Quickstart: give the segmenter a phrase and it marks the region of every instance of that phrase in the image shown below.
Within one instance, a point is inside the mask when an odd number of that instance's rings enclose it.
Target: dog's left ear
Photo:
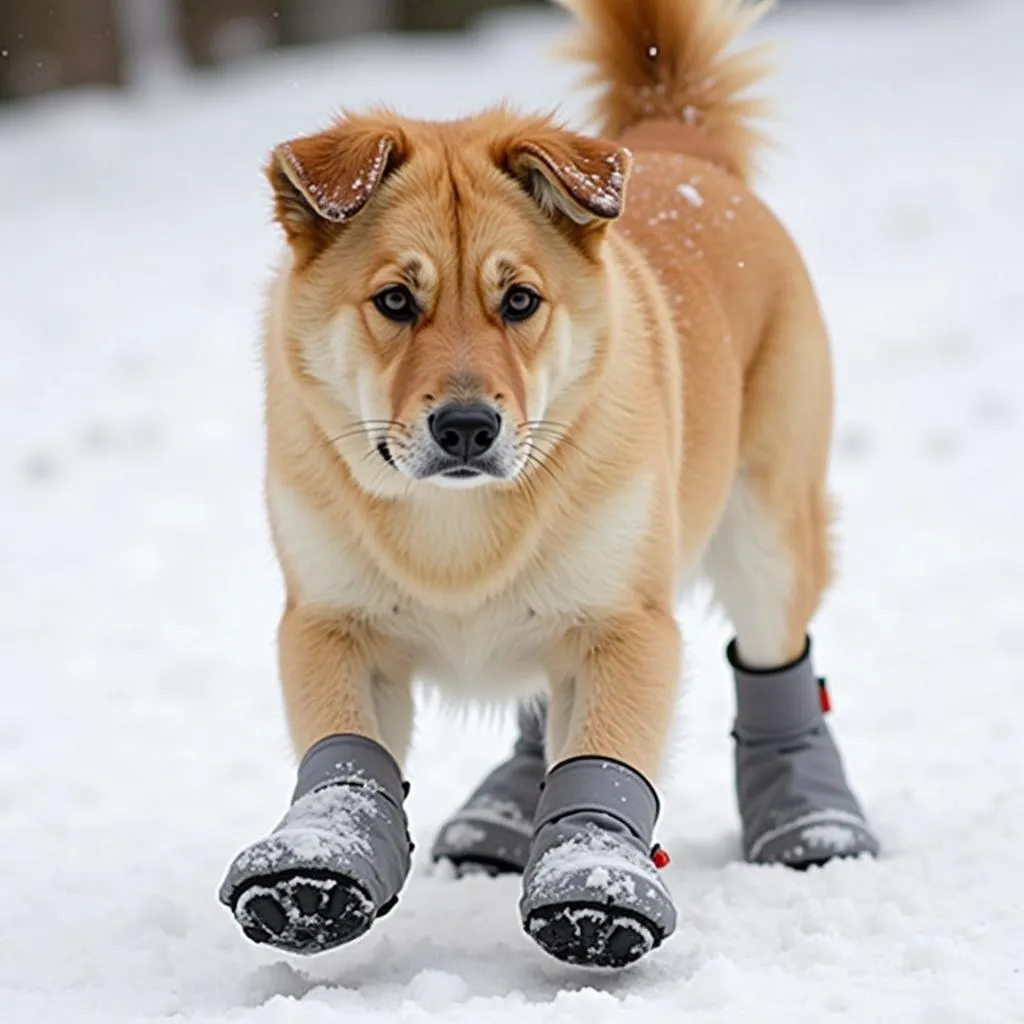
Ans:
[[[555,218],[563,217],[580,228],[601,227],[619,217],[623,210],[626,185],[632,162],[630,151],[601,138],[580,135],[564,130],[550,129],[542,132],[530,133],[506,141],[503,156],[503,164],[523,185],[545,212]]]

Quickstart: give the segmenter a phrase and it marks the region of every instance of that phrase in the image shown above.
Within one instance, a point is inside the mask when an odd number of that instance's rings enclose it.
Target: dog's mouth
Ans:
[[[468,461],[444,459],[435,459],[420,467],[417,476],[422,480],[431,479],[441,482],[450,482],[454,484],[463,484],[474,481],[483,482],[488,479],[501,479],[504,475],[496,461],[492,459],[476,459]]]
[[[382,440],[376,446],[376,451],[384,462],[398,472],[404,472],[421,480],[426,480],[431,478],[460,483],[464,483],[487,477],[501,479],[504,475],[493,460],[474,460],[468,463],[449,460],[433,460],[413,473],[398,464],[386,440]]]
[[[376,452],[385,463],[398,473],[419,481],[432,481],[442,486],[463,488],[483,485],[488,482],[498,482],[507,480],[514,476],[518,468],[505,465],[505,460],[492,453],[467,460],[440,456],[434,453],[411,460],[405,458],[398,460],[387,439],[382,439],[375,446]]]

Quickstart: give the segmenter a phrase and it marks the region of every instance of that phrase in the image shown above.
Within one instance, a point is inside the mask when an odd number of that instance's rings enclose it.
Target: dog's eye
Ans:
[[[504,296],[501,307],[501,316],[507,322],[522,322],[533,316],[537,311],[541,303],[540,295],[532,289],[524,286],[512,286]]]
[[[420,313],[414,297],[405,285],[394,285],[384,289],[373,297],[373,301],[378,311],[387,318],[397,323],[409,323],[414,321]]]

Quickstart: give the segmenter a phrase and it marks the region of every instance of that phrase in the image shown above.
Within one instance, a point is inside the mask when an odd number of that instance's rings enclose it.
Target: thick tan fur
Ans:
[[[700,127],[703,137],[714,141],[732,170],[745,179],[749,176],[756,150],[768,140],[754,125],[768,110],[763,100],[750,95],[750,91],[767,73],[764,48],[744,49],[729,54],[726,49],[774,6],[774,0],[693,0],[671,3],[660,0],[557,0],[579,18],[581,30],[565,49],[566,55],[590,66],[586,82],[600,88],[596,110],[600,133],[616,138],[646,120],[675,120]]]
[[[401,760],[413,726],[412,679],[431,679],[451,693],[486,700],[547,689],[551,696],[548,744],[552,760],[586,753],[618,757],[654,778],[660,763],[681,672],[681,642],[673,611],[677,587],[703,564],[735,625],[742,658],[763,667],[795,658],[829,575],[825,482],[831,421],[830,365],[825,332],[807,273],[785,230],[744,184],[755,138],[744,93],[757,74],[745,56],[722,57],[722,48],[754,15],[729,0],[578,0],[579,46],[604,85],[603,118],[612,141],[578,136],[548,121],[498,109],[452,124],[412,122],[387,113],[343,118],[324,132],[280,146],[267,169],[290,246],[272,290],[266,337],[269,512],[288,595],[280,630],[281,673],[290,725],[299,752],[330,733],[357,732],[382,740]],[[512,473],[485,486],[455,490],[412,477],[427,441],[427,415],[448,400],[489,402],[501,411]],[[372,296],[395,282],[409,286],[422,310],[414,325],[396,325],[378,312]],[[544,297],[539,312],[523,324],[507,324],[496,313],[511,284],[528,284]]]

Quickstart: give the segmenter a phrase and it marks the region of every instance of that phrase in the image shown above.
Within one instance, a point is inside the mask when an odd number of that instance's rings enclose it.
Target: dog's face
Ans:
[[[291,367],[318,422],[367,490],[392,494],[414,481],[452,489],[508,483],[542,460],[568,429],[573,389],[580,389],[601,356],[608,298],[601,253],[605,226],[620,214],[630,154],[607,142],[571,134],[543,121],[498,111],[470,121],[450,124],[412,123],[385,116],[341,121],[325,132],[277,147],[267,171],[275,191],[277,216],[293,248],[283,327]]]

